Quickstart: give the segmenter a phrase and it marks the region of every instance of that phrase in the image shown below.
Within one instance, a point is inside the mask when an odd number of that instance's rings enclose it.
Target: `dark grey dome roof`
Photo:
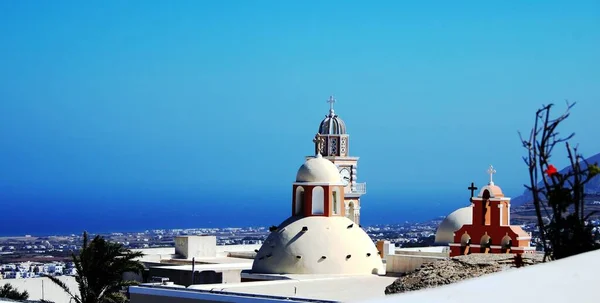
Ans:
[[[322,121],[319,128],[319,134],[325,135],[326,134],[346,134],[346,127],[344,121],[338,116],[331,113],[330,115],[326,116],[324,120],[322,120]]]
[[[321,122],[319,128],[318,133],[322,135],[335,134],[333,135],[340,134],[346,134],[346,127],[344,122],[339,116],[334,113],[333,104],[335,101],[332,95],[328,101],[330,104],[330,109],[329,114],[325,116],[325,117]]]

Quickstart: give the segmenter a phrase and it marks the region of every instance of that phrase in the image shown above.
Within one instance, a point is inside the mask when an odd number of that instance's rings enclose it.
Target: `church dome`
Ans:
[[[459,209],[453,212],[444,219],[440,224],[437,230],[435,237],[435,244],[441,244],[446,245],[450,243],[454,242],[454,232],[460,229],[463,225],[468,224],[472,224],[472,206],[468,206]]]
[[[384,270],[381,258],[375,245],[365,231],[346,217],[333,217],[313,216],[300,218],[293,217],[285,221],[274,231],[267,238],[257,254],[252,267],[252,272],[258,273],[281,274],[383,274]]]
[[[327,183],[341,185],[341,178],[337,166],[329,160],[324,158],[320,154],[313,158],[307,160],[298,170],[296,178],[296,182],[308,182]]]
[[[333,105],[336,102],[332,95],[327,102],[330,103],[330,109],[329,114],[325,116],[324,120],[321,121],[319,128],[318,133],[322,135],[335,135],[346,134],[346,127],[344,122],[339,116],[335,114],[334,110]]]
[[[483,198],[484,196],[485,191],[488,191],[490,195],[490,198],[497,198],[504,197],[504,195],[500,187],[492,183],[482,188],[478,196],[479,198]]]
[[[332,134],[337,135],[342,134],[346,134],[346,127],[344,121],[337,115],[333,114],[333,112],[329,112],[331,113],[325,117],[320,124],[319,128],[318,133],[322,135],[328,135]]]

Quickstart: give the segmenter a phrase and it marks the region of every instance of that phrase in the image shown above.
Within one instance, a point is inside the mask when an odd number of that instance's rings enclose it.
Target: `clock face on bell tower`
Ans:
[[[351,179],[351,174],[349,169],[347,168],[341,168],[340,170],[340,174],[342,181],[343,185],[346,186],[350,183]]]

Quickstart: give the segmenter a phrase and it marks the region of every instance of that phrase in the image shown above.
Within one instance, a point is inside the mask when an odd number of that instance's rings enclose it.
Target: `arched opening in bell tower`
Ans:
[[[305,201],[304,188],[300,186],[299,185],[296,189],[295,198],[295,204],[294,215],[300,215],[304,214],[305,205]]]
[[[482,199],[482,204],[481,211],[482,209],[481,216],[481,225],[489,225],[490,223],[490,205],[489,207],[490,201],[489,202],[490,197],[490,193],[487,189],[483,192]]]
[[[354,222],[355,222],[355,206],[354,201],[350,201],[348,205],[349,205],[348,210],[348,214],[347,212],[346,217]]]
[[[324,190],[322,187],[318,186],[313,189],[312,196],[312,205],[311,210],[313,215],[323,215],[324,213]]]
[[[509,253],[511,252],[512,242],[512,238],[508,235],[504,237],[503,238],[501,241],[502,253]]]
[[[483,235],[480,241],[480,252],[486,254],[491,252],[492,238],[486,233],[487,234]]]
[[[332,214],[335,215],[341,215],[341,203],[342,205],[341,197],[341,193],[340,189],[336,187],[332,191],[331,202],[332,200]]]
[[[461,236],[461,250],[460,254],[463,255],[467,255],[471,253],[470,250],[471,238],[469,234],[467,233],[466,233]]]

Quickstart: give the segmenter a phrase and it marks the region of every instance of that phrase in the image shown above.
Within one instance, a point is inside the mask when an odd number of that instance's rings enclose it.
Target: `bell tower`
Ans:
[[[359,157],[350,156],[349,149],[349,136],[346,131],[346,126],[343,120],[339,116],[335,114],[334,107],[336,100],[331,96],[327,101],[330,105],[329,114],[321,121],[318,131],[313,140],[315,147],[315,154],[320,155],[334,163],[338,168],[344,189],[344,199],[345,215],[356,224],[360,224],[360,220],[361,196],[366,194],[366,183],[358,183],[357,176],[358,169],[357,165]]]
[[[526,232],[519,226],[510,225],[510,197],[505,197],[500,187],[493,183],[493,175],[497,172],[492,165],[487,171],[490,177],[488,185],[482,188],[478,196],[471,197],[472,209],[472,223],[463,225],[460,229],[454,231],[454,241],[450,244],[450,257],[475,253],[514,253],[518,254],[534,252],[536,248],[530,246],[531,235]],[[469,189],[473,192],[476,189],[473,183]]]

